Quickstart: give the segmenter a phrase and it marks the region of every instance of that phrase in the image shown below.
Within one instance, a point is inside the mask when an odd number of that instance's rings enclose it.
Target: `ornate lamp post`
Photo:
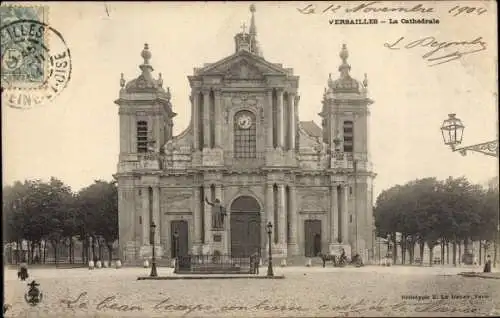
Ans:
[[[273,227],[271,222],[268,222],[267,227],[266,225],[268,237],[268,248],[269,246],[268,253],[268,263],[267,276],[269,277],[273,277],[274,275],[273,271],[272,258],[272,249],[271,251],[272,245],[271,241],[272,227]]]
[[[150,277],[158,277],[156,265],[155,244],[155,230],[156,226],[154,222],[151,222],[150,229],[150,233],[152,248],[152,265],[151,270]]]
[[[487,142],[459,148],[456,146],[461,144],[463,135],[463,131],[465,127],[460,119],[456,117],[456,114],[449,114],[447,119],[443,121],[441,128],[444,144],[450,146],[453,152],[457,151],[464,156],[467,154],[467,151],[474,151],[482,153],[486,155],[497,157],[499,156],[499,147],[498,140],[491,141]]]
[[[179,235],[177,231],[175,231],[173,235],[174,239],[174,248],[175,262],[174,273],[177,273],[179,265],[178,262],[179,262],[178,251],[178,241]]]

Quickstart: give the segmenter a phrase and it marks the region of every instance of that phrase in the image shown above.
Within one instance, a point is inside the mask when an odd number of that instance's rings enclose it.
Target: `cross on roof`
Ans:
[[[241,27],[242,29],[242,33],[245,34],[246,26],[246,25],[244,22]]]

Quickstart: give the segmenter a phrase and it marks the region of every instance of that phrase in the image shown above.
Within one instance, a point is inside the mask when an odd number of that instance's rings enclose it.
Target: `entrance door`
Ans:
[[[176,221],[171,221],[171,257],[173,258],[177,256],[186,256],[189,250],[188,245],[188,225],[187,221],[183,220]],[[180,255],[176,255],[176,245],[175,233],[179,234],[178,235],[177,244],[177,250]]]
[[[305,257],[316,257],[321,251],[321,220],[305,220],[304,224],[305,234]]]
[[[242,196],[233,201],[231,208],[230,220],[231,240],[231,257],[247,257],[257,252],[260,256],[261,240],[261,230],[260,207],[257,201],[253,197],[247,196]]]

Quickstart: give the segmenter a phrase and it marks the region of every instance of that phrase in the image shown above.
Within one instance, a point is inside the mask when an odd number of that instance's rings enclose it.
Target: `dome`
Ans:
[[[339,79],[333,80],[330,75],[328,81],[329,92],[334,93],[360,93],[362,86],[358,81],[353,78],[349,74],[351,67],[347,62],[347,58],[349,57],[349,53],[345,44],[343,44],[339,56],[341,58],[342,62],[338,69],[340,73]]]

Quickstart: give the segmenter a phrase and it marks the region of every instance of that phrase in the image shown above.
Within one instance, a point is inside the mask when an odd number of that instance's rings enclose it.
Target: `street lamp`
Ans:
[[[178,253],[178,241],[179,235],[177,231],[175,231],[173,235],[174,239],[174,250],[175,262],[174,273],[177,273],[178,269],[178,260],[179,262]]]
[[[486,155],[497,157],[499,156],[499,149],[498,140],[491,141],[487,142],[464,147],[460,148],[456,148],[456,146],[461,144],[463,135],[463,131],[465,127],[461,120],[455,116],[457,114],[449,114],[447,119],[443,121],[441,128],[444,144],[450,146],[453,152],[457,151],[464,156],[467,154],[467,151],[474,151],[482,153]]]
[[[152,265],[151,270],[150,277],[158,277],[156,265],[155,246],[155,230],[156,226],[154,222],[151,222],[150,226],[150,230],[152,249]]]
[[[271,241],[272,227],[273,227],[271,222],[269,221],[266,227],[267,227],[268,241],[268,248],[269,246],[268,253],[268,264],[267,275],[268,277],[272,277],[274,276],[272,264],[272,249],[271,251],[272,245]]]

